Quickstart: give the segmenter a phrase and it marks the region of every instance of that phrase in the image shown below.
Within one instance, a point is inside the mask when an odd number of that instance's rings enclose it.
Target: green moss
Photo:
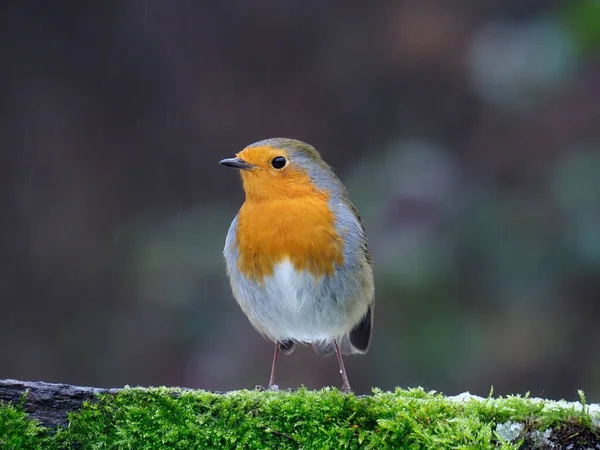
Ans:
[[[27,420],[27,414],[23,410],[21,405],[16,406],[8,404],[4,404],[0,402],[0,449],[51,449],[54,445],[48,431],[41,426],[35,421]]]
[[[30,420],[19,406],[0,405],[0,449],[50,448],[117,449],[200,449],[204,448],[287,449],[363,449],[490,448],[517,449],[528,437],[524,434],[514,441],[506,442],[496,433],[496,425],[510,421],[522,423],[525,430],[559,428],[567,423],[571,426],[593,428],[592,418],[584,408],[548,408],[544,402],[521,397],[460,401],[418,389],[389,392],[375,391],[372,396],[359,397],[342,394],[336,390],[281,392],[239,391],[225,394],[162,388],[128,388],[116,395],[101,394],[96,402],[85,403],[82,409],[69,414],[69,427],[49,430]]]

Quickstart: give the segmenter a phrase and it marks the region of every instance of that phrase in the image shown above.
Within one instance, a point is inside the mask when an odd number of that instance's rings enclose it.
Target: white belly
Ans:
[[[335,338],[340,338],[354,326],[366,312],[367,306],[366,302],[360,302],[358,298],[337,297],[342,293],[336,294],[330,282],[317,278],[308,272],[298,272],[288,259],[275,266],[272,276],[265,278],[262,285],[253,282],[247,283],[243,292],[238,292],[236,298],[251,322],[260,332],[276,341],[293,340],[304,342],[313,342],[330,341]]]

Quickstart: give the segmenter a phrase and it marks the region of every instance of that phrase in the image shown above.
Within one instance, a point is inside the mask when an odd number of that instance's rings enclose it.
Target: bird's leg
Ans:
[[[276,386],[275,384],[275,372],[278,355],[279,349],[279,343],[277,342],[276,341],[272,364],[271,372],[268,386],[267,390],[278,390],[277,384]]]
[[[341,391],[347,394],[352,392],[347,376],[346,371],[343,360],[341,351],[337,342],[334,338],[333,344],[334,343],[336,354],[340,368],[340,372],[342,377],[343,382]]]

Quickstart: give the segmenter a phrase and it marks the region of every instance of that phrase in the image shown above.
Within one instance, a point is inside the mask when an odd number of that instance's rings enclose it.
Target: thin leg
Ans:
[[[275,384],[275,372],[278,355],[279,349],[279,344],[277,341],[275,344],[274,356],[273,357],[271,372],[268,387],[267,389],[272,390],[276,390],[278,389],[276,385]]]
[[[352,392],[346,372],[341,352],[338,344],[336,340],[333,341],[335,348],[335,350],[338,361],[343,382],[341,391],[347,394]]]

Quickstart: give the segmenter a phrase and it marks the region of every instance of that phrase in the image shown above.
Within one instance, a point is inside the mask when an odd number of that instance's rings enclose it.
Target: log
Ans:
[[[23,405],[30,418],[39,420],[44,425],[48,427],[64,426],[68,425],[67,413],[80,408],[85,401],[93,401],[96,394],[101,393],[117,394],[122,389],[107,389],[41,382],[27,382],[10,379],[0,380],[0,401],[20,404],[23,398],[27,394]]]
[[[355,443],[356,439],[376,448],[398,448],[399,441],[423,446],[432,442],[448,442],[460,447],[495,448],[504,441],[526,448],[600,448],[600,404],[588,404],[582,392],[578,403],[525,397],[483,398],[466,393],[451,397],[417,388],[392,392],[379,391],[370,396],[347,396],[334,389],[262,393],[258,390],[231,391],[227,393],[177,388],[161,388],[109,389],[30,381],[0,380],[0,405],[10,403],[22,406],[27,415],[12,421],[7,414],[9,427],[0,422],[0,448],[44,448],[51,445],[60,448],[118,448],[126,440],[132,448],[144,446],[150,442],[160,442],[163,448],[171,448],[185,442],[195,448],[231,448],[233,442],[242,442],[251,432],[257,448],[297,448],[308,443],[323,442],[322,448],[329,448],[332,436],[343,436],[347,443]],[[68,413],[82,409],[83,403],[98,401],[97,393],[108,395],[68,421]],[[23,427],[31,419],[37,419],[45,428],[40,432]],[[59,433],[47,432],[62,426],[67,427]]]

